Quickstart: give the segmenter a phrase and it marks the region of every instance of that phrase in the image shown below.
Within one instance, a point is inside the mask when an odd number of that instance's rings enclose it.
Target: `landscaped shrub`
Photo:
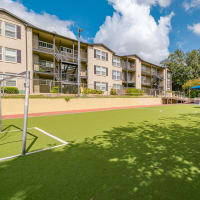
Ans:
[[[65,97],[65,101],[68,102],[70,101],[70,97]]]
[[[144,91],[140,89],[130,88],[129,87],[126,91],[127,95],[134,96],[144,96]]]
[[[110,95],[117,95],[117,90],[112,88],[110,92]]]
[[[59,88],[60,87],[56,86],[51,89],[51,93],[59,93]]]
[[[84,94],[103,94],[103,91],[94,89],[93,89],[88,88],[84,89]]]
[[[4,87],[4,93],[9,94],[19,94],[19,91],[17,87]]]

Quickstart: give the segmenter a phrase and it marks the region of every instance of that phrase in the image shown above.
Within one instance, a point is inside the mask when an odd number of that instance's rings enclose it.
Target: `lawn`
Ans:
[[[148,108],[140,108],[124,110],[118,110],[77,114],[29,118],[29,128],[37,127],[69,143],[69,144],[58,148],[0,162],[0,200],[115,200],[186,200],[190,199],[195,200],[199,200],[200,192],[200,106],[184,105],[173,105]],[[20,141],[21,133],[17,131],[15,135],[8,133],[0,141],[0,158],[17,153],[21,147]],[[59,144],[58,142],[35,130],[31,129],[29,131],[32,135],[37,136],[38,140],[33,143],[33,137],[29,135],[27,144],[29,152],[42,149],[51,146]],[[12,120],[6,120],[2,123],[5,128],[11,125],[18,129],[23,127],[23,119],[14,119]]]

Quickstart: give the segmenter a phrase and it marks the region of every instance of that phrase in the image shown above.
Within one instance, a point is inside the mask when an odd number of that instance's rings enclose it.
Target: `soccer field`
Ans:
[[[28,124],[27,147],[28,155],[23,157],[14,157],[21,153],[23,119],[12,119],[3,121],[4,132],[0,134],[0,159],[12,157],[10,160],[0,160],[0,200],[42,200],[46,199],[59,200],[128,200],[132,199],[143,200],[184,200],[188,199],[197,200],[200,196],[200,106],[190,105],[172,105],[168,106],[159,106],[144,108],[138,108],[123,110],[119,110],[62,115],[29,118]]]

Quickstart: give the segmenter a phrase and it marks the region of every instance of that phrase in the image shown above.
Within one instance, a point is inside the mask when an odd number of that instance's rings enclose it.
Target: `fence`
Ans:
[[[181,92],[176,92],[172,91],[168,92],[160,89],[147,89],[147,88],[140,90],[133,88],[122,87],[122,86],[117,84],[111,86],[105,83],[96,82],[95,84],[91,84],[81,83],[80,86],[81,96],[95,96],[99,95],[104,96],[116,95],[131,96],[138,96],[157,97],[182,98],[186,98],[185,94]],[[67,81],[55,81],[51,79],[30,79],[30,90],[31,94],[40,94],[69,95],[74,95],[74,96],[78,94],[78,85],[74,79],[75,77],[69,75]],[[13,78],[3,82],[2,89],[2,95],[25,94],[25,79],[18,77]],[[81,80],[84,81],[84,79]]]

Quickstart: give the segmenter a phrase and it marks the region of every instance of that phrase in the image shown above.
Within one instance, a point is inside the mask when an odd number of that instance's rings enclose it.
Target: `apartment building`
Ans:
[[[55,32],[50,32],[43,30],[28,23],[4,9],[0,9],[0,78],[9,74],[14,74],[22,72],[28,69],[31,73],[31,93],[50,93],[51,89],[55,84],[57,82],[62,91],[66,91],[72,93],[77,91],[77,83],[78,77],[77,73],[78,65],[78,41],[60,35]],[[103,44],[92,44],[81,42],[81,52],[80,83],[86,87],[100,90],[109,93],[112,87],[113,88],[121,92],[124,88],[133,87],[147,91],[151,89],[170,90],[172,89],[171,76],[169,70],[145,61],[136,55],[119,56],[114,52]],[[22,93],[23,91],[23,84],[15,78],[6,82],[6,86],[17,86]]]

